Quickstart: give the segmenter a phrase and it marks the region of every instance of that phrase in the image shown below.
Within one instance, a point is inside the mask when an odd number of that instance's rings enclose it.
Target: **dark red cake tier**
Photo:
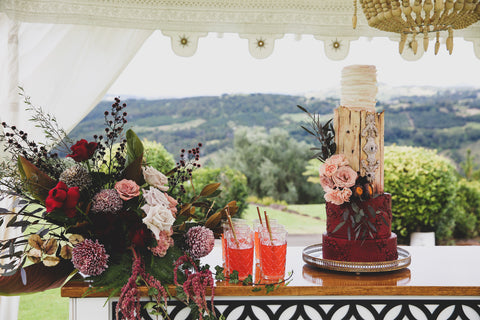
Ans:
[[[359,209],[363,210],[364,216],[362,223],[369,226],[370,232],[366,232],[366,239],[388,239],[391,234],[391,223],[392,219],[391,204],[391,195],[387,193],[384,193],[368,200],[362,201],[355,201]],[[336,205],[330,202],[326,202],[327,228],[327,234],[338,238],[347,239],[349,238],[348,234],[350,228],[350,238],[355,240],[355,228],[358,224],[358,222],[353,222],[351,216],[358,214],[354,212],[351,202],[347,202],[341,205]],[[339,229],[335,231],[338,225],[344,221],[344,217],[348,220]],[[372,217],[372,211],[373,210],[374,214]],[[348,214],[344,213],[348,210]],[[371,227],[372,224],[374,228]]]
[[[352,240],[337,238],[330,236],[325,233],[323,236],[323,259],[342,261],[357,262],[371,262],[390,261],[398,258],[397,247],[397,237],[395,233],[391,233],[390,237],[386,239],[358,240]]]

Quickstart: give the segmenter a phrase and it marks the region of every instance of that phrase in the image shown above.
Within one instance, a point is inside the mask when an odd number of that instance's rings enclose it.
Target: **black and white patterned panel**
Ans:
[[[392,300],[388,299],[364,300],[276,300],[273,295],[271,300],[215,300],[215,307],[217,314],[223,313],[227,320],[285,320],[300,319],[305,320],[336,319],[375,320],[379,319],[390,320],[480,320],[480,300],[447,300],[443,299],[433,300]],[[173,300],[168,302],[169,315],[172,320],[193,320],[189,315],[189,310],[183,303]],[[142,320],[155,320],[158,318],[150,315],[142,308]],[[115,315],[116,302],[112,302],[111,306],[112,314]],[[143,305],[148,302],[142,302]]]

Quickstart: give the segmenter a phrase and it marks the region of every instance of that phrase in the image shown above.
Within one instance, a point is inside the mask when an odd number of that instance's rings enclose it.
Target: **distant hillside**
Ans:
[[[299,126],[301,122],[306,120],[306,115],[295,106],[299,104],[306,107],[309,111],[321,114],[324,122],[333,116],[333,109],[339,105],[338,98],[319,98],[273,94],[249,94],[247,95],[225,95],[214,97],[198,97],[178,99],[146,100],[126,100],[129,124],[140,137],[160,142],[175,156],[181,148],[192,146],[199,142],[205,144],[204,153],[210,154],[232,145],[235,128],[241,126],[258,126],[270,129],[276,127],[284,128],[297,140],[313,141]],[[398,96],[377,102],[378,110],[386,110],[385,143],[390,144],[422,146],[437,149],[457,162],[462,161],[466,153],[466,149],[470,148],[478,163],[480,163],[480,90],[466,89],[451,91],[439,91],[435,94],[420,96]],[[88,114],[71,133],[73,139],[88,137],[103,130],[103,113],[111,105],[111,101],[103,101]]]

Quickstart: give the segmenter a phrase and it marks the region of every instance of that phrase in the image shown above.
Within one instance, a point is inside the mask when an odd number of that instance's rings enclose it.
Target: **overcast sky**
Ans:
[[[131,96],[150,98],[167,97],[181,97],[205,95],[220,95],[226,93],[273,93],[296,94],[310,93],[321,90],[339,88],[341,70],[344,66],[354,64],[372,64],[377,66],[377,81],[390,86],[471,86],[480,87],[480,60],[475,56],[472,43],[459,38],[455,38],[453,55],[448,55],[443,42],[437,57],[433,52],[433,40],[422,58],[415,62],[405,60],[398,54],[398,43],[385,38],[379,38],[374,40],[364,39],[351,42],[349,55],[345,60],[335,61],[328,59],[324,52],[323,42],[315,39],[311,36],[303,36],[301,40],[295,40],[292,34],[276,41],[273,54],[265,59],[254,59],[248,51],[247,40],[241,39],[235,34],[226,34],[219,38],[215,33],[199,40],[198,50],[194,56],[186,58],[175,55],[170,46],[170,39],[157,31],[147,41],[108,92],[109,95],[118,95],[125,98]]]

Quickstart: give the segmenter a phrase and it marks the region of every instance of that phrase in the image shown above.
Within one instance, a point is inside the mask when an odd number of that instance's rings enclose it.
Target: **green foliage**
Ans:
[[[144,155],[146,160],[147,164],[155,168],[161,172],[165,174],[171,170],[175,167],[175,163],[173,155],[168,152],[162,144],[154,141],[149,141],[145,139],[143,142],[143,144],[145,151]]]
[[[448,159],[438,155],[436,151],[420,148],[391,146],[385,148],[384,158],[385,162],[385,178],[384,183],[386,192],[392,193],[392,211],[393,215],[392,230],[399,236],[400,242],[404,243],[412,232],[419,231],[434,231],[439,242],[448,241],[452,236],[453,228],[455,224],[457,183],[455,169]]]
[[[478,235],[480,227],[480,181],[469,181],[465,179],[461,179],[459,182],[459,188],[457,192],[457,212],[455,217],[456,221],[454,234],[455,238],[472,238]]]
[[[215,203],[212,209],[212,212],[216,212],[226,206],[230,202],[235,200],[239,209],[235,216],[240,217],[247,205],[246,199],[248,195],[247,180],[244,174],[237,170],[228,167],[214,168],[202,167],[204,168],[197,169],[193,174],[193,181],[194,191],[190,184],[185,184],[186,193],[187,198],[193,198],[194,195],[199,193],[206,185],[216,182],[221,183],[220,187],[221,193],[215,197]]]
[[[303,142],[299,142],[289,136],[287,131],[280,129],[272,129],[269,134],[262,128],[240,128],[235,132],[234,149],[224,153],[229,156],[222,158],[223,162],[234,168],[238,169],[246,175],[250,193],[260,198],[269,197],[289,203],[307,203],[318,200],[322,186],[307,182],[303,172],[311,154],[307,144]]]
[[[277,200],[271,197],[267,197],[259,198],[255,196],[249,196],[247,199],[248,202],[265,206],[276,205],[288,206],[288,204],[286,201],[282,200]]]

